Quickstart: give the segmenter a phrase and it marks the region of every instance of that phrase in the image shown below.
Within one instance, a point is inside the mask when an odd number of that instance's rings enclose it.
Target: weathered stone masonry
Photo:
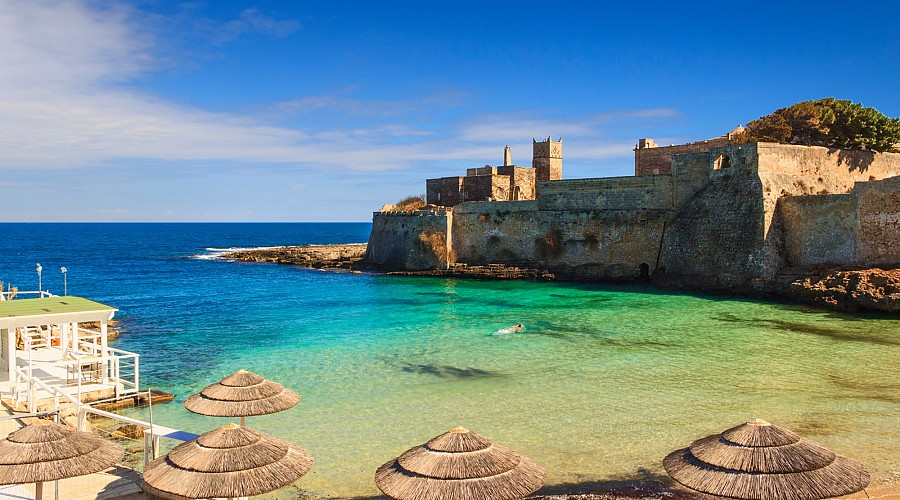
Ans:
[[[496,167],[487,164],[483,167],[467,169],[466,176],[446,177],[426,180],[426,202],[430,205],[448,207],[452,207],[464,202],[477,201],[509,201],[534,200],[536,196],[536,180],[558,180],[562,178],[562,138],[555,142],[549,137],[544,141],[533,140],[533,151],[532,168],[513,165],[509,145],[504,149],[504,166]]]
[[[900,176],[900,155],[763,143],[714,145],[702,151],[672,156],[670,174],[618,178],[538,181],[535,201],[462,203],[452,209],[404,215],[375,213],[367,258],[370,263],[392,269],[427,269],[458,262],[473,264],[503,263],[542,268],[568,279],[637,279],[643,273],[661,275],[706,287],[730,289],[758,287],[786,266],[822,264],[900,264]]]

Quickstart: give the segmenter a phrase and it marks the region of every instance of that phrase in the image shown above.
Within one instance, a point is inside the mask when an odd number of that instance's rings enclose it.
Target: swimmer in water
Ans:
[[[506,334],[518,332],[524,328],[525,327],[521,324],[514,325],[516,326],[501,329],[494,333],[502,334]]]
[[[512,332],[517,332],[523,329],[524,328],[522,324],[518,324],[511,328]]]

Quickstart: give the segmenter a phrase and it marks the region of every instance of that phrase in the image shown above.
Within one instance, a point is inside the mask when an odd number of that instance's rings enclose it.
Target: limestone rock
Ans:
[[[328,269],[350,269],[362,259],[366,251],[366,244],[336,244],[332,245],[320,245],[290,246],[240,251],[226,254],[225,258],[246,262],[274,262],[272,263],[298,265],[306,267]]]
[[[840,309],[900,313],[900,269],[887,270],[877,269],[867,269],[863,270],[836,270],[813,274],[790,283],[786,292],[789,298],[826,307]]]
[[[124,424],[112,432],[112,437],[119,439],[142,439],[145,428],[135,424]]]

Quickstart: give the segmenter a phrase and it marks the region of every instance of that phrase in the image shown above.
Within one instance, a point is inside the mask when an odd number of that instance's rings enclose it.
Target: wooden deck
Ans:
[[[82,372],[80,377],[75,363],[63,364],[62,352],[57,346],[31,350],[31,374],[50,387],[58,387],[67,394],[76,399],[79,391],[79,381],[83,401],[87,402],[110,397],[115,393],[116,384],[109,381],[104,383],[99,368],[95,363],[83,363]],[[13,384],[5,371],[0,370],[0,393],[5,398],[11,397],[14,390]],[[28,353],[24,351],[16,351],[16,366],[27,373],[29,364]],[[53,397],[43,389],[37,389],[36,395],[38,400]]]

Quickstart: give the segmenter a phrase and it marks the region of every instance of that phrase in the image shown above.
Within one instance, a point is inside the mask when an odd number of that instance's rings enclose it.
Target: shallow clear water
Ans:
[[[770,420],[864,463],[877,481],[900,469],[896,446],[900,431],[900,319],[843,315],[771,303],[658,292],[648,288],[529,282],[485,282],[336,273],[265,264],[249,264],[200,259],[223,247],[365,241],[367,224],[193,224],[1,225],[0,254],[11,257],[0,264],[0,278],[27,288],[37,260],[47,269],[69,268],[69,291],[118,306],[125,334],[113,346],[141,353],[142,384],[176,393],[178,403],[156,406],[155,422],[200,433],[229,421],[190,414],[179,404],[186,397],[242,367],[298,390],[303,400],[297,408],[275,415],[248,418],[248,425],[299,444],[312,452],[316,466],[297,485],[314,494],[334,496],[374,494],[374,469],[406,449],[460,424],[529,456],[547,469],[549,484],[592,482],[661,473],[661,459],[671,450],[755,417]],[[519,322],[526,328],[519,333],[496,333]]]

